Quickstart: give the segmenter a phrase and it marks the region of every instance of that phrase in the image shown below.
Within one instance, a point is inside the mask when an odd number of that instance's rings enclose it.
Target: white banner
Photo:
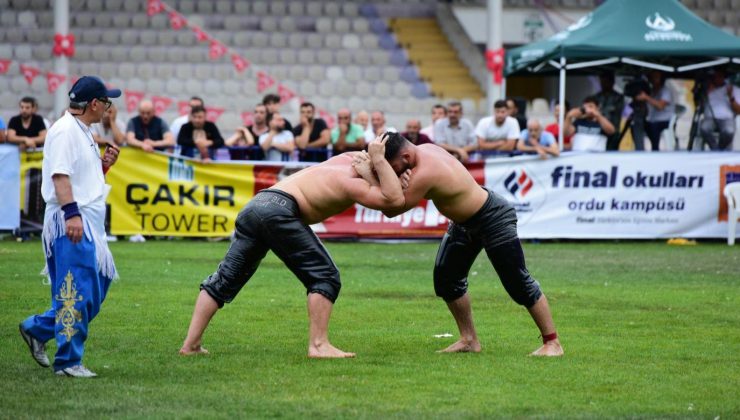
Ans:
[[[517,208],[519,236],[523,238],[662,238],[678,237],[699,238],[721,238],[727,236],[727,206],[722,191],[727,182],[740,182],[740,153],[636,152],[567,154],[560,157],[543,160],[530,156],[505,159],[489,159],[485,167],[485,185],[504,197]]]
[[[18,147],[15,145],[5,145],[0,145],[0,190],[2,193],[0,201],[0,230],[12,230],[20,227],[20,159]]]

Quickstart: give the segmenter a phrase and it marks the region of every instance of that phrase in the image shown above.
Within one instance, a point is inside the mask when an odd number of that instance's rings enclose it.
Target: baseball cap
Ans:
[[[101,78],[94,76],[83,76],[74,84],[68,94],[70,101],[78,103],[88,102],[94,99],[103,98],[116,98],[121,96],[121,89],[107,89]]]

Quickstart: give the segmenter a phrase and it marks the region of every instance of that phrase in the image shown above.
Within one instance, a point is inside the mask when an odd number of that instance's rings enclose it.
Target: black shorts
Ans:
[[[308,293],[319,293],[334,302],[338,296],[341,286],[339,272],[328,252],[311,229],[301,221],[298,204],[292,196],[282,191],[268,189],[260,192],[242,209],[236,219],[235,239],[217,270],[201,284],[201,289],[204,290],[221,305],[231,302],[255,272],[268,250],[272,250],[300,280],[306,288]]]
[[[523,251],[516,230],[517,219],[515,210],[504,198],[488,190],[489,197],[479,211],[467,221],[458,224],[450,222],[447,233],[443,237],[435,262],[434,275],[435,293],[446,301],[456,300],[467,292],[467,277],[470,269],[481,250],[485,250],[504,287],[514,301],[527,307],[533,306],[541,296],[539,285],[531,276],[526,267]]]

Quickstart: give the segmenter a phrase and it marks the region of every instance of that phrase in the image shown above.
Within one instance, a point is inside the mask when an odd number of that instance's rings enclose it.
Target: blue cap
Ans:
[[[68,95],[71,102],[81,103],[90,101],[94,99],[105,98],[116,98],[121,96],[121,89],[107,89],[105,85],[101,79],[95,76],[83,76],[73,85]]]

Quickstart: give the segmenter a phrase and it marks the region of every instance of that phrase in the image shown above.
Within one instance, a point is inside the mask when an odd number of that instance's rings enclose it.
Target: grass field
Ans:
[[[17,331],[17,324],[28,315],[43,311],[49,304],[49,287],[41,284],[42,255],[40,242],[20,243],[5,241],[0,243],[0,347],[0,417],[5,418],[235,418],[480,418],[503,417],[530,418],[740,418],[740,249],[717,243],[675,248],[661,243],[566,243],[524,244],[530,270],[548,295],[566,354],[564,358],[544,359],[526,356],[539,345],[538,333],[526,311],[509,300],[487,260],[482,255],[472,268],[470,289],[477,327],[484,348],[481,354],[436,354],[456,339],[456,327],[443,302],[434,296],[430,275],[437,244],[326,244],[342,272],[343,288],[331,322],[331,339],[337,347],[359,354],[355,360],[310,360],[306,358],[307,323],[304,288],[271,253],[234,303],[217,313],[204,338],[210,356],[185,358],[176,355],[188,325],[200,281],[214,270],[229,244],[188,241],[151,241],[143,244],[111,243],[122,279],[113,285],[99,317],[93,322],[84,362],[101,376],[94,380],[60,379],[33,363]],[[434,338],[434,334],[455,333],[453,338]]]

